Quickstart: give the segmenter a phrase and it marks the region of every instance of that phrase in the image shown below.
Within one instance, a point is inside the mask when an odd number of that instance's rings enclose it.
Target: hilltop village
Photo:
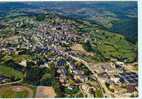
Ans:
[[[133,59],[128,57],[124,55],[125,57],[118,55],[118,57],[106,57],[101,54],[100,55],[100,51],[96,50],[94,44],[96,44],[96,49],[101,42],[94,37],[101,35],[103,30],[99,29],[97,25],[93,27],[94,31],[99,34],[92,37],[92,31],[81,30],[90,26],[89,23],[75,20],[64,17],[48,12],[44,12],[44,14],[28,16],[28,15],[9,17],[7,17],[0,21],[0,79],[0,97],[8,97],[3,94],[1,89],[6,90],[6,92],[8,87],[12,90],[11,93],[14,93],[11,97],[15,97],[14,94],[18,97],[17,93],[21,92],[21,97],[34,97],[38,98],[47,97],[107,97],[138,97],[138,81],[137,66],[137,62],[130,63]],[[120,41],[124,40],[122,36],[118,36]],[[108,39],[110,34],[108,36],[105,32],[104,34]],[[91,41],[96,41],[95,43]],[[128,43],[125,47],[127,47]],[[109,53],[103,54],[105,55]],[[114,54],[110,55],[113,56]],[[98,48],[99,49],[100,44]]]

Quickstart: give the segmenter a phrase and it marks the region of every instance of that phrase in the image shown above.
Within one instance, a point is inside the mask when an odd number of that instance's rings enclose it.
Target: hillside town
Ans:
[[[91,52],[81,53],[78,51],[72,49],[72,46],[78,44],[82,45],[87,42],[90,37],[88,32],[83,33],[76,30],[82,26],[74,21],[69,19],[65,19],[58,16],[47,13],[44,15],[39,15],[38,17],[32,16],[22,16],[11,19],[6,19],[0,22],[0,31],[2,34],[0,38],[0,87],[10,85],[14,88],[18,90],[26,90],[32,93],[31,89],[25,88],[28,86],[32,87],[35,91],[35,96],[28,95],[31,97],[41,98],[54,97],[88,97],[92,98],[97,97],[138,97],[138,77],[137,70],[133,71],[129,70],[125,61],[120,61],[117,59],[110,59],[109,61],[98,63],[92,63],[82,59],[80,55],[90,55],[95,56]],[[8,33],[5,35],[2,33]],[[2,97],[0,93],[0,98]]]

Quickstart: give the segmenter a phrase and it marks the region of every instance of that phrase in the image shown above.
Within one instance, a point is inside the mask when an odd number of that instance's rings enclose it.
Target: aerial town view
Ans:
[[[0,5],[0,98],[105,98],[138,97],[138,54],[137,21],[138,18],[137,13],[137,1],[122,2],[116,1],[117,2],[85,1],[73,1],[64,1],[60,2],[56,1],[52,2],[48,1],[44,2],[1,2]]]

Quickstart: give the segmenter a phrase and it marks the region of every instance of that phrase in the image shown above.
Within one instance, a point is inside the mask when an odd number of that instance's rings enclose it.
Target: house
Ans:
[[[118,62],[115,62],[116,69],[117,68],[124,68],[124,63],[122,62],[117,61]]]
[[[73,76],[74,80],[76,80],[78,82],[84,82],[88,80],[88,77],[86,77],[82,75],[75,75]]]
[[[120,80],[121,83],[126,85],[127,86],[127,90],[130,92],[134,92],[135,91],[137,86],[138,86],[138,74],[133,72],[123,72],[125,73],[121,73],[119,74]]]
[[[49,68],[48,63],[43,63],[45,64],[41,64],[40,67],[42,68],[47,67],[45,68]]]
[[[27,66],[27,62],[28,61],[24,60],[20,62],[19,65],[26,67]]]
[[[119,83],[120,78],[116,77],[111,77],[110,80],[112,80],[115,84]]]
[[[73,70],[73,73],[77,75],[78,74],[83,75],[84,73],[84,71],[80,70]]]

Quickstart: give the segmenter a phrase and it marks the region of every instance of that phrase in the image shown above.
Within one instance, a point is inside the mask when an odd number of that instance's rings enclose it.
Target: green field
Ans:
[[[13,78],[17,80],[18,79],[22,79],[23,77],[23,73],[14,69],[11,67],[9,67],[5,64],[0,64],[0,75],[3,75],[7,77]]]
[[[5,54],[3,58],[2,57],[3,62],[5,62],[11,59],[15,61],[16,62],[21,62],[23,60],[31,60],[31,56],[29,55],[19,55],[13,54],[11,55]]]
[[[123,36],[115,33],[109,32],[100,28],[93,26],[95,27],[88,25],[88,27],[85,26],[81,27],[79,31],[91,32],[90,33],[90,37],[91,37],[87,43],[83,44],[84,48],[88,51],[92,51],[92,52],[96,53],[97,57],[104,58],[104,59],[107,58],[116,58],[123,61],[123,59],[127,59],[127,62],[132,62],[136,60],[137,52],[136,54],[137,47],[136,45],[130,42]],[[102,60],[101,58],[100,60]]]
[[[100,89],[97,89],[96,92],[96,97],[98,98],[103,97],[103,94]]]

